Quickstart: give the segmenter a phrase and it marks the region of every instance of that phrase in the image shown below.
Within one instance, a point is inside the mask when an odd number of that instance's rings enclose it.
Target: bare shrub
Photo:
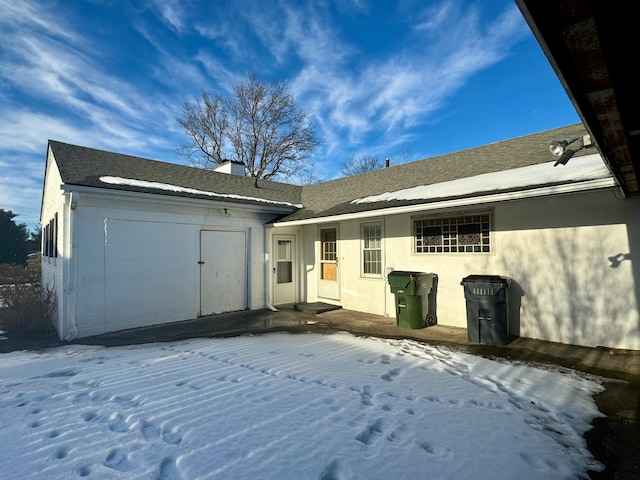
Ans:
[[[23,265],[9,263],[11,264],[0,264],[0,286],[30,283],[30,279],[29,270]]]
[[[8,333],[9,339],[34,339],[46,337],[52,334],[57,305],[55,290],[36,284],[13,284],[0,287],[0,328]]]

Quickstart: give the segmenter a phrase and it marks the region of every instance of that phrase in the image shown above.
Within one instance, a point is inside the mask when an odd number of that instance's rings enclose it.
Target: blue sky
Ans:
[[[163,0],[0,0],[0,173],[0,208],[19,214],[15,220],[32,228],[38,223],[48,139],[183,164],[187,163],[175,150],[185,139],[176,119],[183,101],[197,96],[204,90],[225,95],[252,71],[263,81],[286,81],[298,107],[306,112],[322,143],[311,160],[319,179],[334,179],[350,156],[370,154],[396,162],[421,159],[579,122],[579,118],[513,0],[401,0],[247,1]]]

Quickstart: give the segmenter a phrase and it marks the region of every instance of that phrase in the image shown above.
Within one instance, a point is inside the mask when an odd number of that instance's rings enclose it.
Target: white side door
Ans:
[[[208,315],[247,309],[248,276],[247,261],[247,233],[242,231],[201,230],[200,275],[201,281],[200,316]]]
[[[273,305],[279,305],[296,302],[297,281],[296,254],[295,235],[273,235],[273,260],[272,265]]]

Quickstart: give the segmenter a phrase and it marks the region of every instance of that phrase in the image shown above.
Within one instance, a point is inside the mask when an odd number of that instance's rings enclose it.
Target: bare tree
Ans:
[[[385,163],[375,156],[367,154],[363,154],[356,157],[352,156],[348,161],[344,163],[340,173],[344,176],[350,176],[371,171],[380,169],[384,167]]]
[[[193,165],[211,169],[227,160],[233,160],[243,163],[250,177],[269,179],[277,175],[285,179],[305,170],[307,158],[319,144],[313,129],[306,121],[306,114],[296,107],[293,96],[287,92],[287,84],[275,81],[265,84],[252,73],[246,80],[235,85],[232,95],[227,98],[205,92],[193,102],[184,101],[181,114],[177,120],[184,130],[188,142],[178,149],[179,153],[189,158]]]

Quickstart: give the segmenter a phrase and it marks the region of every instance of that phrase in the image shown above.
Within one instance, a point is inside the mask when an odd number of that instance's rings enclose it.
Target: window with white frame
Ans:
[[[362,269],[363,275],[367,275],[378,276],[382,274],[382,224],[368,224],[366,225],[362,225]]]
[[[415,253],[491,253],[491,217],[489,213],[458,216],[425,218],[414,219],[414,245]]]

